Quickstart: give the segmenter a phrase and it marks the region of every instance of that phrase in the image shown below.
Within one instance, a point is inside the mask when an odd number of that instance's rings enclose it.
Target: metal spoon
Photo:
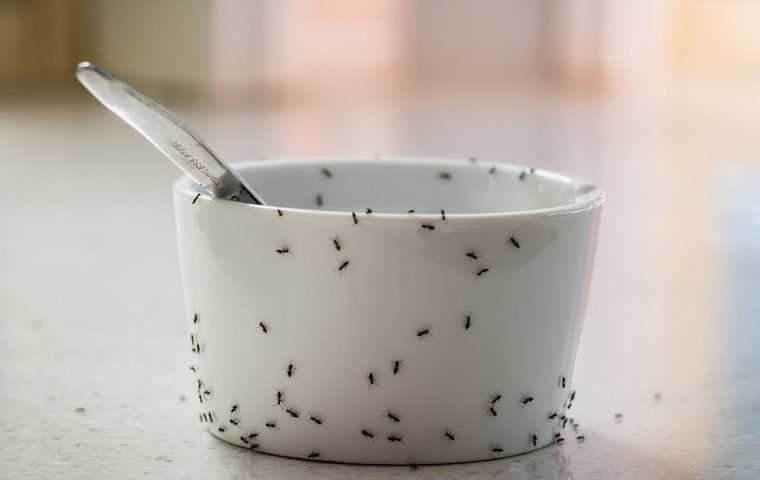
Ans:
[[[80,62],[76,69],[76,77],[88,91],[106,107],[145,137],[149,141],[178,167],[192,178],[211,196],[250,203],[263,205],[264,201],[248,184],[244,179],[227,165],[201,138],[182,123],[169,111],[154,101],[144,96],[128,85],[114,77],[111,73],[89,62]]]

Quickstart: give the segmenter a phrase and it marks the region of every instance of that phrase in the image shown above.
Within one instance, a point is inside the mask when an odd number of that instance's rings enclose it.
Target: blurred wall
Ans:
[[[364,0],[360,2],[348,0],[316,1],[287,0],[252,2],[221,2],[213,4],[211,41],[213,46],[212,58],[214,82],[220,94],[231,91],[238,92],[252,85],[267,86],[275,89],[320,92],[350,88],[374,89],[393,84],[399,73],[404,44],[401,35],[405,9],[403,0]]]
[[[77,35],[78,16],[79,12],[77,3],[63,0],[0,0],[0,87],[14,90],[55,84],[71,73],[71,59],[75,57],[78,44]]]
[[[678,20],[673,31],[672,49],[674,64],[677,69],[712,77],[735,78],[760,78],[760,1],[736,0],[679,0],[675,6],[675,15]]]
[[[612,0],[361,0],[222,0],[0,0],[0,95],[28,91],[36,94],[74,87],[72,68],[79,59],[91,59],[115,71],[149,91],[160,87],[164,96],[231,98],[233,102],[304,95],[421,90],[455,87],[474,93],[483,88],[545,88],[599,95],[621,90],[655,90],[682,74],[760,80],[760,2],[745,0],[643,0],[632,2]]]
[[[534,80],[540,74],[544,9],[541,1],[507,0],[483,0],[476,2],[453,0],[421,0],[406,3],[408,20],[405,45],[408,50],[407,66],[412,77],[417,81],[424,84],[436,83],[449,84],[473,83],[478,84],[501,84]]]
[[[173,91],[206,89],[216,95],[245,96],[246,90],[260,94],[262,89],[308,90],[321,92],[346,89],[375,91],[407,87],[430,88],[439,85],[465,84],[506,86],[517,83],[536,83],[546,59],[547,14],[552,0],[481,0],[473,3],[456,0],[322,0],[275,0],[210,2],[206,0],[27,0],[4,0],[0,21],[6,27],[0,31],[0,41],[12,37],[13,55],[7,66],[0,66],[8,83],[18,82],[23,59],[45,51],[53,63],[45,75],[51,80],[71,81],[71,68],[77,60],[86,58],[100,63],[135,81],[158,85]],[[565,21],[563,12],[555,8],[554,32]],[[553,57],[554,64],[561,65],[562,55]]]
[[[128,76],[150,82],[196,86],[208,83],[212,49],[210,45],[212,4],[205,0],[81,0],[72,3],[78,4],[80,34],[77,54],[82,59],[93,59]]]

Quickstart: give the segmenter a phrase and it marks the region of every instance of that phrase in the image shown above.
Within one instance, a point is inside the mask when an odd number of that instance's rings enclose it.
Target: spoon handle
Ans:
[[[263,200],[247,183],[243,178],[226,165],[224,161],[202,140],[171,113],[159,104],[141,94],[125,83],[117,79],[109,72],[89,62],[82,62],[77,65],[76,77],[89,92],[105,106],[141,134],[182,170],[191,177],[206,191],[212,196],[263,205]]]

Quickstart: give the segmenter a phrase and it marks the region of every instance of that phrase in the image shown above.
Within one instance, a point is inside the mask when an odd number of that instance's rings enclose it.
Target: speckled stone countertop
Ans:
[[[185,112],[185,116],[230,161],[249,159],[250,153],[305,154],[371,151],[468,154],[562,170],[591,178],[607,191],[591,298],[576,370],[577,401],[572,414],[586,440],[579,443],[568,426],[566,444],[503,460],[434,467],[368,467],[317,463],[258,454],[216,441],[198,422],[177,259],[170,189],[176,170],[136,134],[85,97],[58,104],[7,107],[0,111],[0,162],[3,180],[0,192],[0,478],[254,478],[258,479],[341,478],[471,478],[624,479],[760,478],[760,302],[757,295],[760,276],[760,182],[759,139],[730,125],[757,124],[760,109],[714,118],[689,116],[689,112],[649,111],[640,105],[553,105],[516,98],[508,110],[488,102],[426,99],[376,105],[339,115],[326,105],[283,114]],[[311,131],[318,126],[319,143]]]

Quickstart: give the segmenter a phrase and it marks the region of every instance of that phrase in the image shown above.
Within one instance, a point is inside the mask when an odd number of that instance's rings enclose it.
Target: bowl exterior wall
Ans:
[[[200,419],[215,436],[241,447],[298,458],[372,464],[447,463],[495,458],[525,452],[552,442],[554,433],[562,430],[562,415],[571,401],[572,375],[590,282],[600,207],[561,215],[526,217],[477,217],[424,220],[414,215],[387,217],[364,213],[326,214],[251,206],[193,196],[175,187],[175,206],[179,251],[191,337],[192,365],[196,372]]]

